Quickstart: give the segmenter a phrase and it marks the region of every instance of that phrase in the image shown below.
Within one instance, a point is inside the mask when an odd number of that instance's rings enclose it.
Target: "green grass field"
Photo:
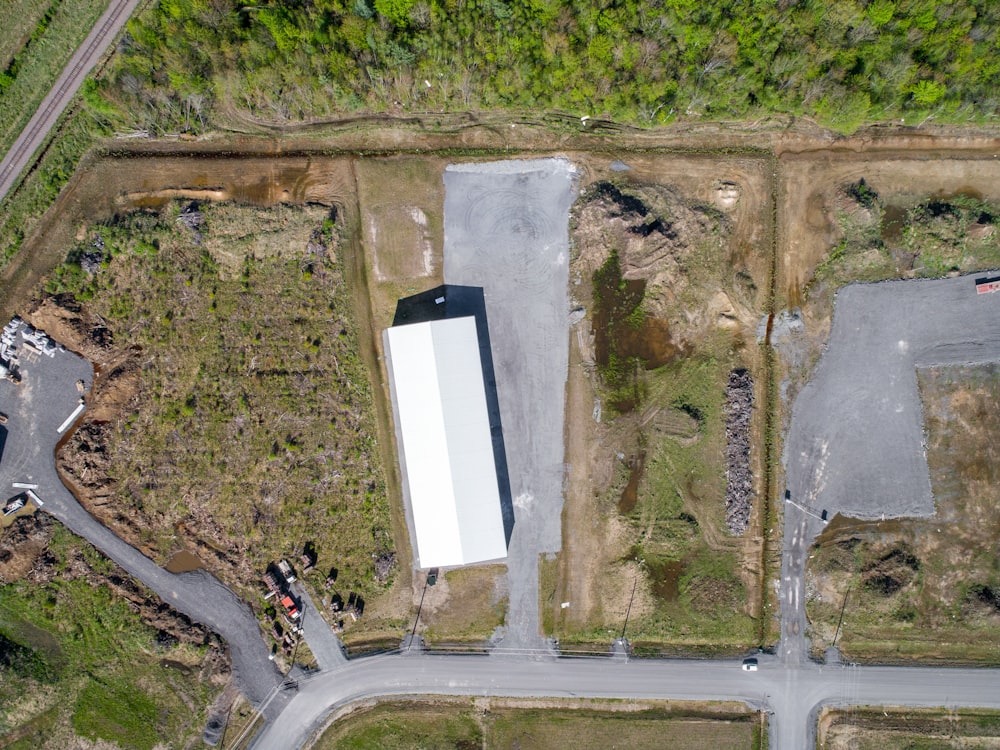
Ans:
[[[760,744],[760,728],[751,712],[737,708],[704,706],[699,709],[670,706],[661,707],[587,703],[545,708],[521,706],[508,701],[497,704],[472,705],[467,701],[440,700],[386,702],[341,719],[326,732],[315,747],[319,750],[477,750],[484,748],[491,750],[542,750],[571,746],[579,750],[606,750],[613,747],[656,750],[667,748],[693,750],[715,747],[752,749]]]
[[[45,583],[23,581],[0,587],[0,703],[0,747],[62,749],[73,735],[119,743],[121,747],[151,750],[155,746],[176,748],[199,735],[207,718],[206,708],[216,690],[210,682],[198,676],[208,653],[204,647],[158,641],[157,631],[143,624],[127,602],[115,596],[107,586],[97,585],[98,576],[116,570],[95,549],[57,525],[48,548],[55,570],[63,572]]]
[[[59,0],[6,0],[3,4],[4,23],[0,33],[0,70],[6,71],[14,57],[22,50],[39,27],[40,22],[60,4]]]

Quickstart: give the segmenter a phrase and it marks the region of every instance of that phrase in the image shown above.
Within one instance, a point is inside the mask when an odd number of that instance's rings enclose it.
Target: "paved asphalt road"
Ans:
[[[51,90],[18,138],[0,163],[0,201],[5,197],[22,172],[26,168],[54,125],[82,84],[86,76],[98,61],[139,4],[140,0],[112,0],[107,10],[98,21],[84,42],[71,59]]]
[[[286,706],[279,722],[268,725],[252,746],[256,750],[284,750],[301,746],[332,711],[360,699],[381,695],[432,694],[527,697],[688,699],[693,700],[741,700],[756,708],[775,711],[770,730],[773,747],[801,750],[811,747],[807,724],[814,724],[818,705],[856,704],[959,705],[1000,708],[1000,670],[827,667],[809,664],[789,669],[773,658],[762,658],[759,672],[742,672],[739,661],[623,660],[604,658],[563,659],[492,656],[390,655],[356,660],[341,669],[300,681],[298,692]]]

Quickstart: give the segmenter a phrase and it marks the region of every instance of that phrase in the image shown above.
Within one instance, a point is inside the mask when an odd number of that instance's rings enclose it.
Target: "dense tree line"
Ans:
[[[905,117],[911,119],[980,120],[995,117],[1000,107],[1000,3],[989,0],[617,0],[265,0],[250,5],[230,0],[162,0],[131,22],[110,76],[87,100],[110,116],[111,103],[121,123],[156,130],[199,130],[210,126],[220,113],[238,111],[271,121],[289,121],[347,112],[393,110],[556,109],[643,124],[663,123],[680,118],[744,118],[773,112],[808,115],[847,131],[866,121]]]

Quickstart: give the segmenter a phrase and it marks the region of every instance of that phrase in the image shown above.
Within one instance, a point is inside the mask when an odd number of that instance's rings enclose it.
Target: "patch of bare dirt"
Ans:
[[[607,260],[612,249],[618,250],[624,280],[644,282],[643,308],[651,318],[661,320],[666,335],[668,318],[674,333],[659,348],[673,344],[674,354],[681,349],[684,341],[699,337],[711,325],[725,325],[742,318],[749,322],[753,317],[719,288],[709,291],[710,302],[706,309],[688,308],[682,320],[674,314],[686,301],[692,290],[688,267],[699,262],[698,254],[724,253],[730,225],[727,215],[715,206],[686,198],[674,188],[653,184],[619,186],[602,180],[586,188],[573,211],[574,242],[577,253],[573,268],[582,283],[587,283]]]
[[[681,158],[681,165],[642,155],[628,161],[629,171],[607,179],[590,160],[586,187],[571,216],[574,256],[571,268],[571,295],[579,310],[572,319],[566,431],[568,469],[558,581],[554,591],[543,591],[542,608],[547,609],[558,632],[582,632],[605,622],[621,622],[632,599],[632,616],[640,618],[657,608],[657,581],[630,555],[638,533],[620,513],[630,511],[642,479],[645,447],[669,439],[688,446],[700,439],[699,417],[660,399],[652,391],[633,400],[605,403],[599,372],[608,367],[607,344],[602,344],[599,327],[608,323],[596,308],[595,295],[615,294],[625,316],[624,333],[614,332],[616,356],[641,357],[651,369],[686,355],[721,328],[732,332],[734,342],[748,335],[759,318],[760,289],[752,274],[766,273],[766,251],[754,255],[743,242],[760,236],[761,181],[750,167],[723,180],[711,172],[709,163]],[[622,281],[599,285],[594,273],[604,268],[613,250],[618,254]],[[759,570],[759,540],[759,536],[746,548],[746,572]],[[639,297],[645,325],[629,333],[629,312]],[[657,339],[657,347],[629,347],[629,335]],[[703,529],[712,547],[733,545],[705,525]],[[663,173],[691,166],[690,172],[678,176],[678,185]],[[648,323],[662,324],[654,331]],[[750,508],[744,510],[749,525]]]
[[[778,286],[779,306],[792,308],[802,305],[814,273],[838,238],[837,211],[855,214],[867,210],[844,194],[843,186],[864,182],[888,205],[908,206],[931,197],[941,197],[959,194],[976,195],[988,202],[1000,202],[1000,163],[995,158],[996,144],[969,144],[975,148],[949,150],[927,139],[900,140],[896,151],[867,153],[862,147],[853,153],[849,150],[840,153],[809,151],[798,153],[786,152],[779,157],[778,212],[783,227],[778,239],[779,273]],[[973,229],[980,234],[989,230]]]
[[[88,398],[88,408],[84,421],[61,442],[57,450],[57,467],[64,481],[84,507],[128,542],[143,550],[142,531],[146,523],[134,508],[129,509],[114,501],[116,488],[109,471],[112,462],[108,447],[115,424],[136,409],[140,393],[141,351],[115,347],[113,335],[103,318],[87,310],[69,295],[56,295],[42,298],[25,317],[34,325],[45,330],[61,343],[90,360],[95,366],[95,379]]]
[[[33,570],[46,549],[51,537],[52,522],[47,516],[39,515],[21,516],[0,535],[0,584],[8,584],[26,577]]]

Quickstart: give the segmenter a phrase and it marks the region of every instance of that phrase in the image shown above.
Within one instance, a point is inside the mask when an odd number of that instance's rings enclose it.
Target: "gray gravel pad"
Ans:
[[[577,194],[577,171],[566,159],[454,164],[445,170],[445,211],[444,271],[445,283],[484,287],[515,517],[508,558],[510,601],[503,648],[547,648],[539,632],[538,603],[538,554],[560,550],[564,448],[563,441],[564,395],[568,364],[568,228],[569,210]]]

